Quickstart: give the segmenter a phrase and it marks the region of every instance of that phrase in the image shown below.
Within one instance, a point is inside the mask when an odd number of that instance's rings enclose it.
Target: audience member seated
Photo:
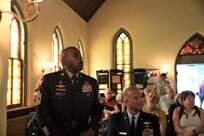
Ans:
[[[124,102],[123,99],[123,93],[121,92],[120,94],[119,92],[116,96],[117,105],[114,106],[115,112],[124,112],[126,107]]]
[[[117,105],[117,103],[115,99],[116,98],[112,98],[111,91],[111,90],[107,88],[104,93],[105,98],[104,101],[104,117],[105,119],[109,119],[110,115],[114,113],[115,113],[114,108],[115,105]]]
[[[173,104],[174,100],[174,91],[170,86],[166,86],[165,88],[166,92],[166,95],[161,96],[159,100],[159,105],[160,109],[164,111],[166,114],[167,116],[168,114],[168,110],[171,104]]]
[[[151,89],[148,87],[147,87],[143,90],[144,96],[144,101],[146,104],[147,95],[148,97],[149,92],[151,92]]]
[[[180,106],[182,102],[181,101],[181,93],[178,93],[175,97],[174,103],[170,105],[168,112],[167,123],[167,135],[170,136],[177,136],[177,135],[174,128],[173,123],[172,117],[173,115],[174,109]]]
[[[181,98],[182,104],[181,106],[176,108],[173,113],[173,122],[175,130],[179,136],[204,136],[204,113],[203,109],[199,108],[196,106],[195,105],[195,94],[191,91],[190,91],[186,90],[188,91],[183,91],[181,94]]]
[[[159,118],[155,115],[148,113],[142,111],[143,105],[143,99],[141,95],[142,95],[139,89],[133,86],[126,88],[123,93],[124,98],[124,102],[127,108],[126,108],[125,112],[119,112],[115,114],[112,114],[109,120],[108,131],[108,132],[107,136],[120,136],[124,135],[129,136],[161,136],[159,126]]]
[[[167,121],[165,112],[161,110],[157,107],[159,100],[159,96],[157,92],[156,91],[152,91],[148,93],[146,99],[146,103],[143,108],[143,111],[149,113],[151,113],[159,117],[160,128],[161,136],[165,136],[166,135],[166,131]]]

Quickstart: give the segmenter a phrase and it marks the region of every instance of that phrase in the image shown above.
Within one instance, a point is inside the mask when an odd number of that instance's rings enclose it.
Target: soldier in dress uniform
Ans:
[[[37,92],[36,103],[36,109],[38,121],[43,135],[47,136],[51,135],[52,136],[93,136],[97,134],[99,126],[99,122],[102,116],[103,106],[99,103],[98,96],[98,90],[97,81],[93,78],[84,74],[79,72],[83,69],[83,63],[81,55],[78,49],[74,47],[66,47],[61,53],[61,61],[63,68],[61,71],[56,72],[45,75],[42,79],[39,88]]]
[[[116,114],[112,114],[109,121],[108,134],[107,136],[119,136],[123,135],[132,136],[161,136],[160,130],[159,119],[157,116],[152,114],[148,113],[142,111],[143,105],[143,99],[139,90],[139,89],[133,86],[134,87],[129,87],[124,90],[123,94],[123,98],[124,102],[127,107],[126,111],[117,113]]]

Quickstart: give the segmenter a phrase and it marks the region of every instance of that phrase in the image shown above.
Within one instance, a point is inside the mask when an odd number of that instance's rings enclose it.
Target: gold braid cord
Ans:
[[[33,2],[34,1],[31,1],[29,2],[25,5],[23,9],[25,17],[26,18],[23,18],[14,13],[10,11],[5,11],[0,9],[0,21],[1,19],[2,13],[7,13],[11,14],[17,19],[22,21],[26,23],[35,20],[39,13],[39,6],[38,4]]]

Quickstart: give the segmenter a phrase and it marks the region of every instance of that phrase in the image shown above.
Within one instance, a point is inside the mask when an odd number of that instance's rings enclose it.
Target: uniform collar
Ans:
[[[74,75],[74,74],[73,74],[69,71],[65,69],[66,72],[70,78]],[[77,76],[78,79],[79,76],[79,72],[75,74]]]
[[[127,111],[128,117],[129,119],[133,118],[131,117],[134,116],[136,120],[137,120],[140,114],[140,112],[136,113],[138,114],[132,115]]]

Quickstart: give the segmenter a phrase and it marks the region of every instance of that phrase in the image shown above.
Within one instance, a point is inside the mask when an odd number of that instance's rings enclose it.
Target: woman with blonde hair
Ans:
[[[124,112],[126,108],[123,98],[123,92],[119,93],[116,95],[116,100],[118,104],[114,106],[115,111],[118,112]]]

